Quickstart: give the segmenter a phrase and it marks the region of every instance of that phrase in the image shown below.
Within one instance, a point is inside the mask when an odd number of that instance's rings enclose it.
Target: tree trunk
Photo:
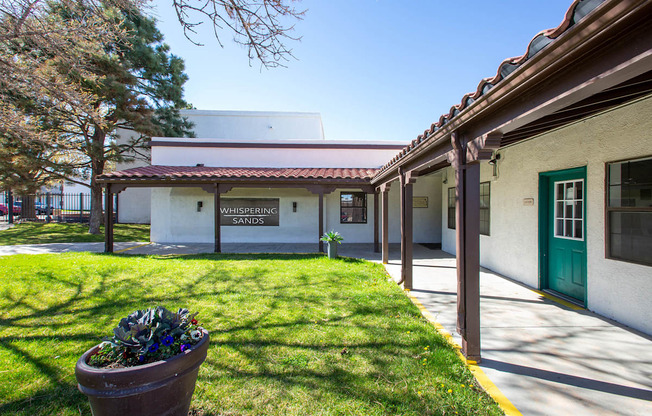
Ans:
[[[21,219],[30,220],[34,220],[37,218],[35,208],[35,195],[23,195],[21,198]]]
[[[91,200],[89,224],[89,233],[94,234],[100,234],[100,227],[104,222],[102,204],[102,188],[96,179],[97,175],[101,175],[104,170],[105,161],[104,154],[104,142],[106,133],[96,126],[92,139],[92,148],[90,153],[91,159],[91,177],[90,186]]]

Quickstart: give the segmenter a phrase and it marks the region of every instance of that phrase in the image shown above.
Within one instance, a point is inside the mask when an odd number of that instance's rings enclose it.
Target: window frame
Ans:
[[[448,198],[447,203],[447,223],[448,229],[456,229],[456,198],[455,191],[456,187],[449,187],[447,191]],[[488,221],[488,229],[486,233],[482,232],[482,230],[479,230],[481,235],[490,236],[491,225],[491,181],[486,181],[479,184],[482,185],[487,184],[489,188],[488,199],[489,197],[489,203],[487,208],[480,207],[480,210],[486,210],[489,216]],[[451,207],[451,200],[452,198],[453,202]],[[451,194],[453,194],[451,198]]]
[[[341,191],[340,194],[340,224],[367,224],[368,220],[367,199],[367,195],[365,192],[357,191]],[[342,221],[343,211],[346,208],[363,209],[364,215],[364,221]],[[342,195],[352,195],[352,201],[356,201],[354,195],[358,194],[363,195],[363,205],[359,206],[353,205],[345,208],[342,204]]]
[[[449,187],[447,192],[448,192],[447,218],[447,224],[449,229],[456,230],[456,200],[457,198],[455,194],[455,187]],[[451,207],[451,191],[453,191],[453,195],[452,199],[453,203]],[[453,214],[451,218],[451,208]],[[452,217],[452,222],[450,221]]]
[[[610,219],[612,212],[648,212],[652,213],[652,207],[610,207],[610,189],[609,166],[618,163],[644,160],[648,159],[652,161],[652,155],[644,155],[646,156],[609,161],[605,162],[604,169],[604,228],[605,244],[604,251],[606,260],[607,259],[648,266],[652,266],[652,260],[649,262],[644,262],[612,256],[610,250],[611,246]]]
[[[485,233],[482,231],[481,220],[479,230],[481,235],[490,236],[491,224],[491,181],[480,182],[480,201],[482,198],[482,185],[488,185],[488,204],[487,208],[483,208],[480,205],[480,213],[482,210],[486,210],[488,214],[487,227],[487,232]]]
[[[584,178],[580,179],[576,179],[557,181],[551,181],[554,188],[553,197],[554,197],[553,202],[553,238],[566,239],[566,240],[583,242],[587,239],[585,234],[586,226],[586,200],[587,190]],[[573,236],[565,236],[562,229],[562,235],[558,235],[558,225],[557,221],[559,220],[557,203],[561,201],[558,200],[557,188],[557,184],[566,184],[569,183],[573,183],[574,188],[576,183],[582,183],[582,199],[573,199],[573,214],[575,211],[574,204],[579,201],[582,205],[582,217],[579,219],[581,223],[582,237],[580,238],[574,236],[576,230],[574,226],[575,223],[578,219],[574,215],[570,218],[562,217],[564,224],[564,231],[566,222],[569,218],[573,224],[572,228]],[[566,195],[563,195],[564,199],[560,202],[567,202]],[[566,189],[564,185],[564,193]]]

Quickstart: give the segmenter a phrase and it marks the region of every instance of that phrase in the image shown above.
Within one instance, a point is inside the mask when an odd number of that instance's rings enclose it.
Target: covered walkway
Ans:
[[[581,308],[559,303],[538,292],[485,269],[480,270],[480,293],[482,362],[478,365],[502,393],[523,415],[652,415],[652,339]],[[459,345],[462,339],[456,332],[456,289],[457,281],[455,257],[438,250],[431,250],[415,244],[412,294],[453,337]],[[391,276],[397,280],[401,277],[400,254],[390,251],[390,260],[386,267]]]

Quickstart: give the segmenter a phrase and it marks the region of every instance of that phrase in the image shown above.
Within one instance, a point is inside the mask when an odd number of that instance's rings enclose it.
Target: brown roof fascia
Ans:
[[[402,167],[425,152],[440,146],[450,146],[450,134],[479,118],[488,111],[492,111],[508,102],[517,100],[524,92],[543,82],[557,72],[567,67],[571,62],[581,59],[584,54],[595,47],[612,30],[612,26],[624,16],[638,11],[646,5],[646,0],[610,0],[599,6],[583,19],[558,37],[545,48],[525,62],[504,79],[437,130],[431,133],[418,144],[414,141],[400,153],[371,180],[374,185],[388,182],[398,178],[398,166]]]
[[[374,149],[383,150],[402,149],[406,145],[398,144],[360,144],[344,143],[340,144],[326,143],[263,143],[257,142],[253,143],[237,142],[196,142],[174,141],[168,141],[153,140],[149,143],[153,147],[189,147],[212,148],[276,148],[287,149],[291,148],[302,149]]]
[[[199,186],[217,183],[249,187],[258,186],[266,187],[271,186],[310,185],[316,184],[335,185],[353,185],[357,186],[370,184],[370,180],[366,179],[345,179],[323,178],[302,178],[298,179],[288,178],[283,179],[273,178],[178,178],[146,177],[148,178],[102,178],[97,180],[97,182],[104,185],[109,184],[119,184],[142,187],[163,187],[186,186]]]

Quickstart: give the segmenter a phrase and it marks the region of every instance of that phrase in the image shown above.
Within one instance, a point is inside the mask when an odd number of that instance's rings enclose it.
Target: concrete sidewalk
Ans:
[[[481,330],[482,362],[478,365],[490,379],[523,415],[573,415],[652,415],[652,339],[620,326],[613,322],[580,308],[573,309],[550,300],[537,292],[483,268],[481,272]],[[415,245],[414,288],[411,292],[461,345],[461,340],[456,331],[456,263],[454,257],[444,252]],[[400,261],[395,253],[390,252],[390,263],[385,267],[394,279],[400,278]]]

